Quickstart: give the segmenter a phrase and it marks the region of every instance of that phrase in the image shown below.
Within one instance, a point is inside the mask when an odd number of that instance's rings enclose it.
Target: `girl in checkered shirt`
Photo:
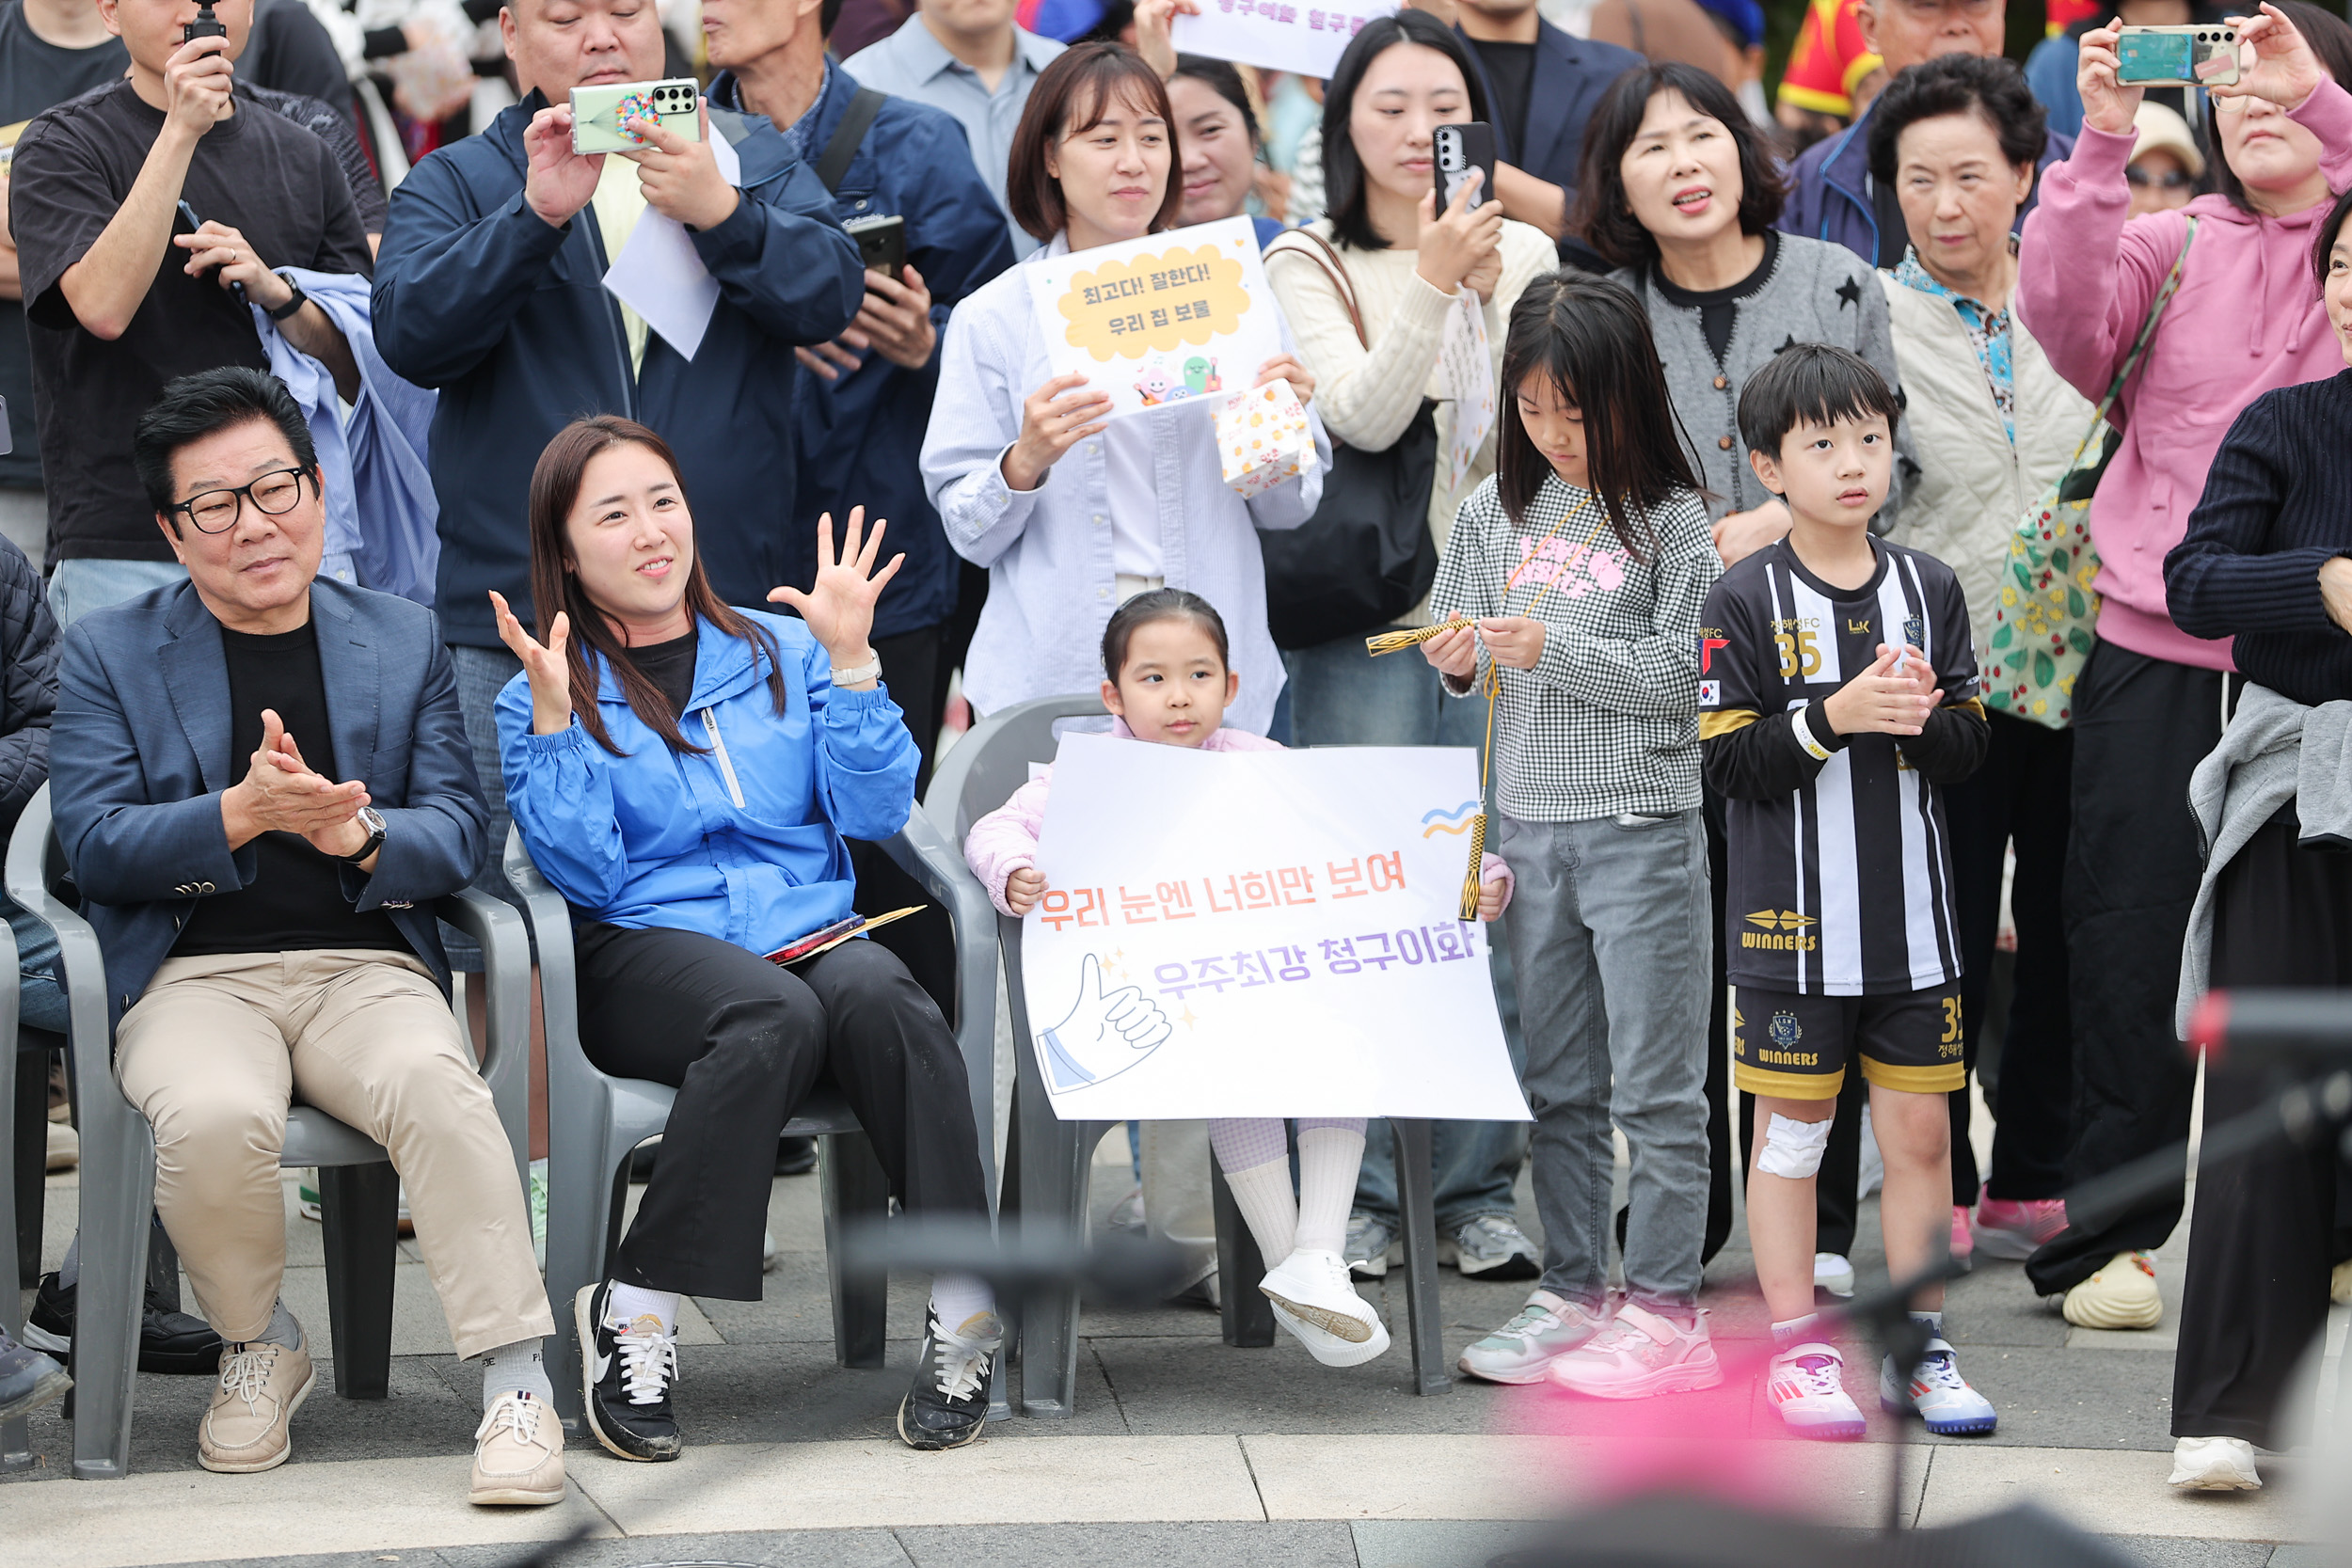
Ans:
[[[1499,842],[1517,878],[1509,937],[1527,1053],[1522,1082],[1534,1114],[1533,1189],[1547,1238],[1544,1277],[1518,1315],[1463,1354],[1462,1370],[1493,1382],[1552,1383],[1594,1397],[1625,1398],[1712,1386],[1723,1376],[1696,1302],[1709,1181],[1705,1095],[1711,907],[1696,736],[1703,604],[1721,568],[1642,307],[1622,286],[1565,270],[1536,279],[1513,310],[1503,356],[1497,470],[1460,507],[1431,596],[1432,616],[1475,622],[1422,644],[1453,696],[1493,698],[1491,762],[1502,816]],[[1607,1290],[1613,1120],[1630,1145],[1629,1219],[1623,1244],[1627,1298],[1612,1316]]]
[[[1386,1351],[1391,1338],[1376,1310],[1357,1293],[1342,1251],[1364,1144],[1363,1117],[1298,1119],[1299,1181],[1294,1192],[1284,1122],[1279,1118],[1211,1118],[1210,1143],[1263,1259],[1274,1264],[1258,1287],[1272,1301],[1277,1320],[1325,1365],[1352,1367]],[[1207,601],[1184,590],[1165,588],[1132,597],[1112,613],[1104,636],[1102,698],[1114,718],[1114,734],[1148,742],[1211,751],[1280,750],[1279,744],[1243,730],[1222,728],[1222,718],[1239,689],[1240,674],[1230,668],[1224,620]],[[1046,885],[1034,862],[1052,779],[1049,768],[974,826],[965,845],[966,859],[1002,913],[1021,918],[1035,907]],[[1482,919],[1496,919],[1510,897],[1510,872],[1490,859],[1479,909]]]

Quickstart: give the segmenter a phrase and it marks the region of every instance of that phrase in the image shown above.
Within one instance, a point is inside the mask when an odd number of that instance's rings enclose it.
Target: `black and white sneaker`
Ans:
[[[969,1317],[953,1334],[946,1330],[934,1313],[927,1313],[927,1334],[916,1377],[898,1412],[898,1428],[902,1440],[915,1449],[943,1449],[967,1445],[981,1433],[988,1413],[990,1370],[1004,1342],[1003,1323],[993,1311]]]
[[[624,1326],[606,1322],[610,1281],[581,1288],[575,1299],[576,1327],[581,1351],[585,1412],[590,1429],[600,1444],[614,1455],[635,1462],[674,1461],[683,1449],[669,1392],[677,1378],[675,1338],[663,1332],[660,1320],[647,1314]]]
[[[223,1342],[203,1319],[167,1307],[160,1291],[151,1283],[146,1287],[137,1363],[140,1372],[213,1377],[218,1373]],[[56,1272],[42,1275],[22,1336],[22,1343],[64,1361],[71,1358],[79,1287],[65,1287]]]

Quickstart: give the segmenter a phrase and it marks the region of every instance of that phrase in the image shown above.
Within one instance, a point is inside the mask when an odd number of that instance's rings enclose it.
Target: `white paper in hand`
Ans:
[[[650,209],[637,222],[628,241],[602,278],[604,286],[690,361],[694,357],[720,298],[720,287],[707,272],[682,223]],[[739,160],[733,147],[715,129],[708,141],[720,173],[732,185],[740,182]]]
[[[1498,418],[1497,376],[1482,310],[1474,292],[1465,285],[1459,289],[1441,339],[1439,365],[1454,410],[1447,454],[1449,489],[1457,491]]]

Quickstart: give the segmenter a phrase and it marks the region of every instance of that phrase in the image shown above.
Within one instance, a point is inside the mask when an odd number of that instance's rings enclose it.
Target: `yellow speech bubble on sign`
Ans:
[[[1212,244],[1197,246],[1181,245],[1076,273],[1057,306],[1067,322],[1066,341],[1102,362],[1171,351],[1183,344],[1205,345],[1214,336],[1234,332],[1250,303],[1241,261]]]

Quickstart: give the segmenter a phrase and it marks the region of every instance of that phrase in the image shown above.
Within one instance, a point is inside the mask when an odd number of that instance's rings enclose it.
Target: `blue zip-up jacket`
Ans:
[[[530,476],[548,440],[573,418],[598,413],[625,414],[659,431],[675,451],[701,524],[695,540],[713,586],[724,601],[757,603],[786,578],[795,478],[791,417],[795,346],[832,339],[852,319],[864,297],[863,272],[855,244],[836,225],[824,189],[763,118],[736,144],[744,198],[724,224],[691,236],[722,295],[695,359],[690,363],[655,333],[634,375],[618,303],[600,283],[610,262],[591,207],[559,230],[526,206],[524,131],[547,100],[536,90],[478,135],[429,154],[395,191],[375,272],[373,309],[375,344],[387,364],[408,382],[440,390],[428,459],[440,507],[437,607],[450,642],[499,646],[486,592],[499,589],[529,625],[527,501]]]
[[[918,459],[938,380],[937,349],[927,367],[912,371],[870,351],[858,370],[834,382],[805,372],[796,378],[793,420],[798,444],[797,495],[779,582],[809,590],[816,573],[814,526],[829,511],[838,523],[853,504],[888,522],[884,557],[903,550],[907,560],[876,606],[874,639],[917,631],[947,620],[956,608],[958,563],[922,484]],[[833,195],[832,211],[838,221],[881,214],[904,217],[908,259],[932,295],[932,324],[943,338],[953,307],[1015,260],[1001,213],[976,167],[961,123],[941,109],[896,96],[886,98]],[[828,145],[861,85],[836,65],[814,108],[804,150],[813,166]],[[713,107],[740,109],[736,79],[724,71],[709,86]]]
[[[884,840],[904,826],[912,811],[918,752],[898,709],[882,686],[864,692],[833,689],[830,656],[798,619],[744,611],[776,641],[789,691],[784,713],[775,711],[764,660],[750,644],[699,622],[692,695],[680,730],[703,753],[674,752],[631,710],[615,677],[596,655],[599,712],[620,757],[596,743],[577,721],[550,736],[532,734],[532,705],[526,674],[502,689],[496,708],[508,808],[534,863],[582,917],[631,928],[659,927],[697,931],[764,955],[850,913],[855,880],[843,836]]]
[[[1868,164],[1867,132],[1868,110],[1844,132],[1818,143],[1800,156],[1790,172],[1790,190],[1776,227],[1784,231],[1844,245],[1875,268],[1879,263],[1880,228],[1872,203]],[[2048,131],[2038,165],[2035,186],[2016,215],[2017,230],[2039,200],[2042,175],[2071,153],[2074,138]]]

